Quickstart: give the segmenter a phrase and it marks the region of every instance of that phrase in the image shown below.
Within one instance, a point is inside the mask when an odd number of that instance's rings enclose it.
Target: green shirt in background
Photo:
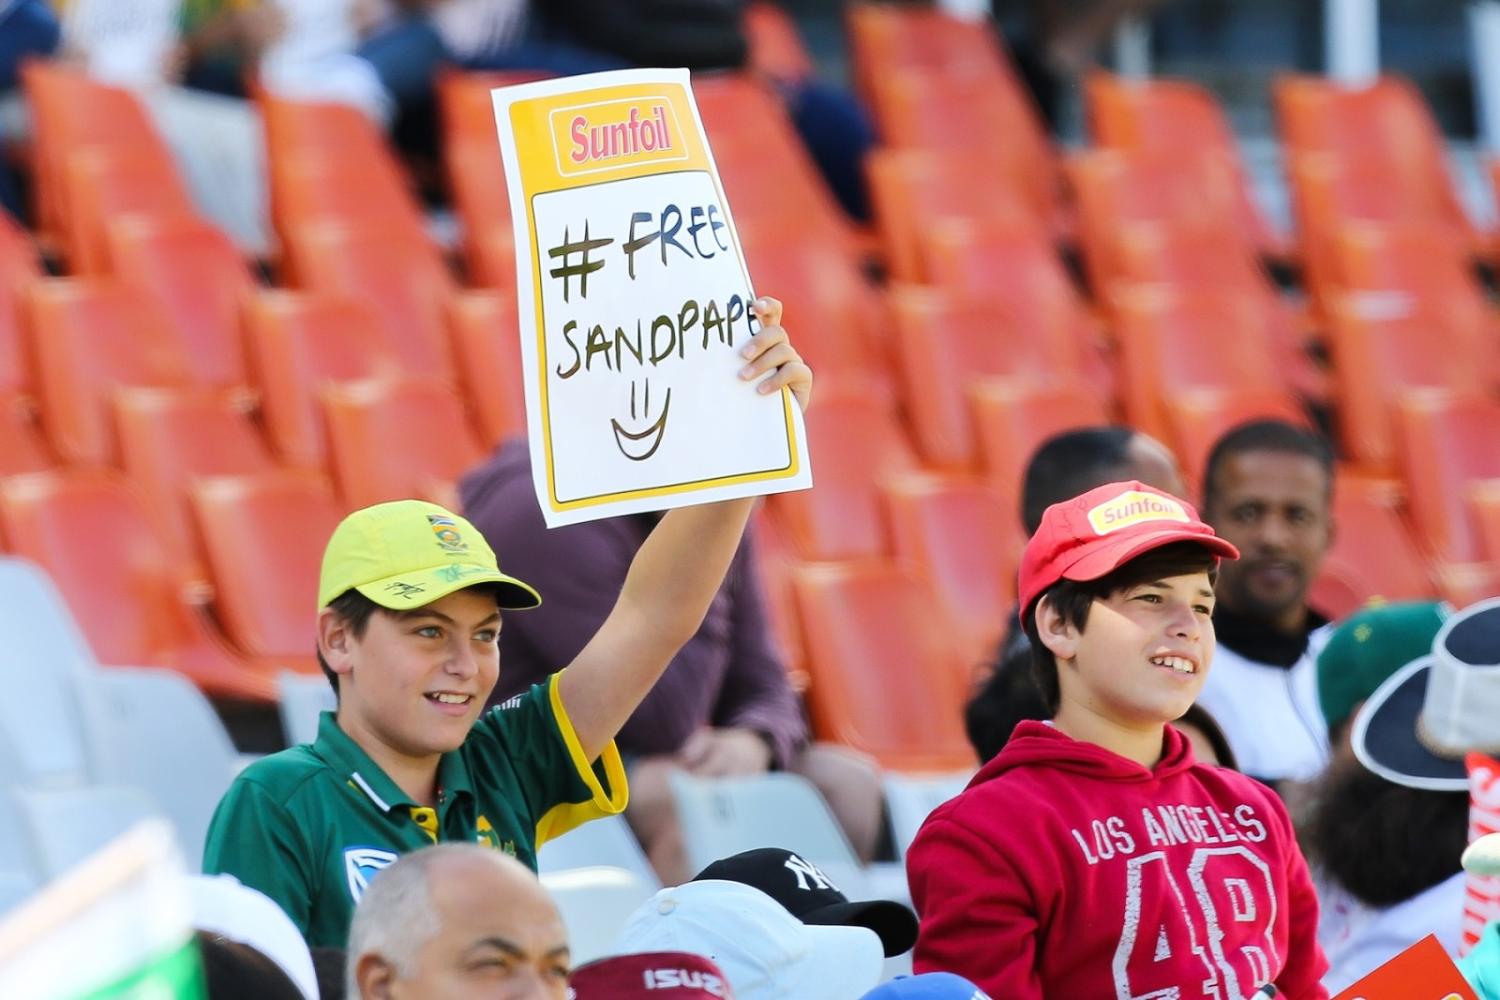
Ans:
[[[626,778],[618,752],[612,741],[593,766],[585,758],[558,692],[558,674],[480,717],[460,749],[441,756],[436,809],[419,807],[339,728],[332,713],[322,714],[317,740],[270,755],[247,767],[235,780],[216,810],[207,835],[203,867],[206,874],[227,873],[276,900],[302,931],[310,946],[344,947],[353,909],[370,877],[402,854],[441,841],[477,841],[507,852],[535,869],[537,847],[588,820],[622,812],[627,800]]]

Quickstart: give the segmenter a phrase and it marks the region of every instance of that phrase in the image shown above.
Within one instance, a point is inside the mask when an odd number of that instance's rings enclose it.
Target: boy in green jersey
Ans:
[[[337,712],[323,714],[316,741],[268,756],[242,771],[221,802],[208,831],[203,871],[231,874],[279,902],[313,946],[343,947],[353,909],[370,877],[403,853],[440,841],[476,841],[506,852],[535,868],[537,846],[587,820],[624,811],[627,793],[624,770],[612,740],[679,649],[698,629],[736,550],[754,500],[742,499],[675,509],[664,516],[635,558],[613,611],[579,655],[559,673],[480,718],[480,712],[497,678],[501,612],[535,606],[541,599],[530,586],[501,572],[493,551],[468,521],[433,504],[406,499],[351,513],[338,527],[325,550],[319,589],[317,652],[339,696]],[[763,298],[755,306],[763,328],[744,345],[741,378],[766,393],[788,390],[805,410],[813,378],[780,325],[781,303]]]

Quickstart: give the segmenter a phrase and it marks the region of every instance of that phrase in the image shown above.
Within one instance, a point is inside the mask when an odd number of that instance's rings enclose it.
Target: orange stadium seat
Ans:
[[[410,377],[397,380],[372,380],[327,385],[321,393],[329,444],[329,465],[342,498],[352,509],[394,499],[421,497],[455,508],[457,479],[484,458],[484,450],[471,429],[459,395],[448,382],[429,377]]]
[[[194,384],[193,372],[180,344],[153,301],[142,292],[114,283],[80,279],[38,279],[29,285],[24,296],[25,327],[34,368],[41,424],[59,457],[67,463],[85,465],[110,463],[117,452],[109,409],[109,396],[117,386],[185,387]]]
[[[1251,389],[1288,391],[1283,372],[1275,364],[1273,345],[1255,296],[1223,288],[1177,288],[1159,285],[1119,285],[1113,300],[1122,403],[1127,424],[1164,441],[1170,434],[1166,404],[1182,394],[1200,390]]]
[[[847,559],[888,553],[891,547],[880,509],[879,486],[888,475],[914,470],[918,463],[906,436],[878,392],[861,393],[852,388],[823,396],[807,418],[808,451],[817,456],[816,485],[810,490],[778,494],[767,499],[768,509],[786,531],[788,542],[803,559]]]
[[[108,233],[111,223],[140,215],[154,219],[187,220],[197,219],[197,210],[170,161],[163,162],[159,151],[126,147],[90,147],[68,155],[65,162],[67,210],[66,256],[75,274],[104,275],[114,271]]]
[[[735,220],[762,219],[790,222],[809,232],[834,237],[845,245],[844,253],[858,253],[852,226],[828,188],[773,88],[767,83],[745,74],[724,74],[694,79],[694,97]]]
[[[41,434],[37,419],[33,380],[24,352],[21,316],[21,299],[27,285],[39,277],[41,270],[35,249],[25,231],[4,217],[0,217],[0,475],[44,469],[54,464],[55,459]]]
[[[187,490],[195,479],[206,476],[265,472],[277,467],[269,447],[249,417],[222,393],[202,388],[180,389],[121,388],[112,397],[121,466],[151,508],[165,514],[164,522],[181,552],[197,560],[187,507]]]
[[[762,222],[739,227],[744,255],[756,293],[777,297],[784,303],[798,349],[829,386],[838,381],[891,385],[891,324],[880,290],[841,249],[836,237],[828,233],[811,234],[780,224]]]
[[[1001,159],[985,153],[917,150],[875,150],[867,156],[865,164],[871,204],[888,272],[892,278],[905,281],[929,280],[928,266],[922,257],[922,233],[947,220],[972,220],[992,227],[1033,231],[1043,240],[1054,236],[1048,221],[1024,195],[1008,184],[1008,165]]]
[[[752,71],[772,79],[792,81],[804,80],[814,75],[815,65],[791,16],[778,5],[767,0],[756,0],[745,7],[743,24],[748,43],[748,62]]]
[[[883,490],[892,533],[894,554],[909,563],[931,585],[955,626],[958,645],[968,663],[977,665],[991,660],[1015,597],[1016,571],[1024,538],[1012,511],[1004,507],[999,496],[977,479],[915,473],[890,479]]]
[[[258,284],[244,257],[226,234],[207,222],[190,220],[160,220],[133,218],[110,224],[109,239],[118,279],[154,297],[182,344],[197,380],[206,385],[239,388],[248,382],[241,318],[242,305]]]
[[[210,696],[268,702],[276,698],[274,674],[254,668],[240,660],[214,632],[201,608],[189,596],[188,578],[146,502],[115,474],[100,470],[71,470],[12,476],[0,482],[0,531],[10,552],[43,566],[62,592],[101,663],[166,667],[186,675]]]
[[[284,244],[301,228],[334,223],[376,225],[407,234],[413,239],[427,239],[422,211],[394,160],[385,155],[370,157],[351,152],[335,153],[320,151],[283,154],[268,165],[273,225]]]
[[[1271,93],[1283,146],[1296,158],[1306,154],[1326,154],[1346,165],[1362,164],[1380,169],[1386,180],[1379,197],[1388,204],[1400,204],[1404,213],[1445,225],[1475,251],[1482,244],[1464,210],[1448,170],[1445,144],[1439,129],[1419,92],[1407,79],[1387,75],[1364,87],[1348,87],[1322,77],[1292,75],[1275,80]]]
[[[1051,241],[1035,230],[977,219],[946,219],[924,228],[919,238],[928,277],[937,285],[952,292],[990,303],[1005,316],[1005,327],[1015,338],[1046,347],[1045,351],[1068,361],[1058,371],[1075,375],[1108,396],[1115,394],[1115,383],[1104,326],[1080,294]]]
[[[1342,618],[1374,599],[1389,600],[1430,599],[1438,593],[1411,532],[1402,515],[1399,483],[1391,480],[1362,477],[1341,471],[1337,476],[1334,494],[1334,539],[1312,591],[1312,604],[1327,617]]]
[[[973,469],[978,459],[975,432],[965,388],[976,379],[993,376],[1025,376],[1041,381],[1077,382],[1082,367],[1077,344],[1070,339],[1040,336],[1008,314],[998,301],[967,300],[922,286],[897,286],[890,291],[890,306],[895,323],[898,364],[905,410],[921,455],[928,465],[952,469]]]
[[[452,367],[443,315],[457,286],[437,248],[428,242],[413,240],[407,235],[384,227],[330,225],[300,228],[287,246],[302,288],[360,299],[374,308],[386,329],[386,340],[392,345],[409,373],[451,378]]]
[[[311,628],[312,609],[317,608],[317,587],[322,551],[343,513],[323,475],[302,471],[282,471],[252,476],[217,476],[196,480],[189,491],[193,520],[214,588],[214,609],[227,637],[251,661],[317,673]]]
[[[1398,401],[1398,454],[1413,523],[1435,557],[1443,563],[1470,563],[1482,561],[1485,557],[1470,506],[1468,493],[1475,482],[1500,478],[1500,402],[1494,398],[1450,393],[1409,393]]]
[[[1209,234],[1218,242],[1212,261],[1236,274],[1241,268],[1255,274],[1255,247],[1237,227],[1237,190],[1233,173],[1223,161],[1201,151],[1179,150],[1174,152],[1093,150],[1074,155],[1066,165],[1077,205],[1079,242],[1095,293],[1107,296],[1111,282],[1122,279],[1152,277],[1148,274],[1132,274],[1122,256],[1121,243],[1143,223]],[[1159,253],[1140,262],[1161,266]],[[1169,258],[1174,265],[1182,266],[1181,258]]]
[[[1468,493],[1469,503],[1475,518],[1482,554],[1490,565],[1500,572],[1500,477],[1471,482]]]
[[[1397,461],[1395,404],[1403,393],[1445,388],[1464,393],[1483,393],[1487,385],[1486,373],[1463,339],[1452,337],[1434,315],[1443,303],[1418,303],[1385,295],[1356,293],[1340,297],[1328,312],[1327,338],[1332,354],[1339,438],[1348,459],[1371,472],[1395,474]]]
[[[1089,130],[1096,144],[1102,148],[1175,155],[1184,150],[1199,151],[1224,161],[1236,179],[1236,212],[1239,230],[1249,234],[1254,247],[1266,256],[1279,257],[1286,255],[1287,242],[1276,234],[1254,200],[1249,177],[1243,166],[1234,135],[1223,110],[1212,93],[1199,84],[1183,80],[1156,78],[1148,79],[1128,78],[1097,70],[1086,77],[1083,93]]]
[[[763,504],[752,515],[749,531],[763,587],[767,616],[775,644],[784,657],[788,675],[795,689],[804,692],[809,682],[805,670],[806,656],[797,615],[791,580],[792,572],[799,563],[780,525]]]
[[[473,291],[458,294],[452,299],[448,312],[448,321],[458,365],[459,381],[467,398],[483,443],[493,447],[510,438],[525,436],[527,429],[521,349],[514,296],[502,293]]]
[[[1195,492],[1200,489],[1205,465],[1212,447],[1221,436],[1240,424],[1263,419],[1279,419],[1303,427],[1311,426],[1306,412],[1284,389],[1247,387],[1242,388],[1203,389],[1175,394],[1164,401],[1168,432],[1165,442],[1176,453],[1188,490]]]
[[[894,70],[919,69],[979,75],[990,74],[1004,81],[1014,77],[997,33],[986,23],[959,18],[930,6],[881,3],[852,3],[844,6],[849,48],[855,85],[868,106],[875,98],[877,78]]]
[[[39,221],[44,238],[56,244],[69,232],[65,166],[71,154],[100,147],[130,151],[136,155],[150,156],[165,166],[174,162],[170,150],[156,130],[140,100],[128,90],[100,84],[78,70],[53,61],[33,60],[22,68],[22,82],[34,125],[34,175]]]
[[[266,145],[272,161],[284,154],[304,152],[323,152],[333,155],[361,156],[381,151],[390,156],[387,143],[376,125],[363,113],[351,105],[337,102],[308,101],[278,97],[262,90],[258,95],[258,103],[265,126]]]
[[[1007,508],[1018,510],[1023,472],[1035,449],[1047,439],[1066,430],[1111,423],[1110,402],[1095,391],[1078,383],[1039,382],[1033,378],[981,379],[969,385],[968,394],[980,449],[980,464],[985,477]]]
[[[309,468],[323,468],[325,445],[318,394],[326,383],[399,375],[402,365],[393,348],[385,342],[386,331],[371,308],[355,298],[267,289],[248,301],[245,314],[249,366],[259,395],[261,414],[269,440],[284,464]]]
[[[968,689],[966,665],[932,591],[913,571],[883,560],[801,566],[794,573],[794,588],[807,651],[810,682],[807,698],[814,735],[871,753],[884,768],[903,771],[957,770],[975,763],[959,722]]]

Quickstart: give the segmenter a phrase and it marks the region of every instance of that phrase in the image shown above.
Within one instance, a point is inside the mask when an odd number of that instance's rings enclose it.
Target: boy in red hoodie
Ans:
[[[932,813],[907,854],[908,877],[921,928],[914,955],[915,972],[954,971],[1005,1000],[1198,1000],[1249,1000],[1268,982],[1289,1000],[1323,1000],[1326,961],[1316,942],[1317,900],[1286,812],[1275,793],[1237,772],[1196,763],[1186,739],[1171,725],[1199,695],[1214,652],[1213,584],[1219,559],[1239,556],[1186,503],[1137,482],[1109,484],[1049,508],[1022,557],[1018,594],[1038,680],[1055,714],[1051,722],[1021,722],[1004,750],[978,773],[964,792]]]

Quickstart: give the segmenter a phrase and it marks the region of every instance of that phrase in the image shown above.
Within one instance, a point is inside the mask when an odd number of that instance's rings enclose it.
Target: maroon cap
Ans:
[[[702,956],[684,952],[652,952],[609,957],[586,964],[573,970],[569,983],[577,1000],[732,1000],[733,994],[727,979],[713,962]]]
[[[1020,605],[1024,614],[1046,589],[1062,579],[1084,582],[1101,578],[1137,556],[1162,546],[1183,541],[1198,543],[1218,557],[1239,558],[1238,550],[1199,518],[1191,504],[1136,481],[1107,484],[1046,508],[1039,528],[1027,544],[1021,560],[1018,585]]]

